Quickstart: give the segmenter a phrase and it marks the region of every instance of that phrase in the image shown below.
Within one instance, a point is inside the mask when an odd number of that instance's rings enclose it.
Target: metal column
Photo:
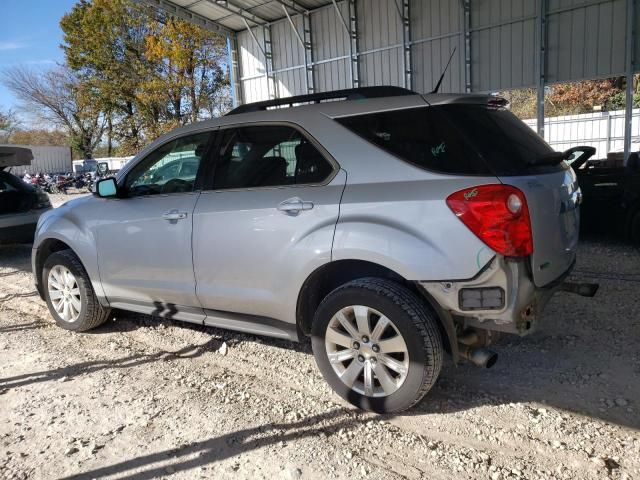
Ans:
[[[634,23],[635,17],[635,0],[627,0],[627,20],[626,43],[626,93],[625,116],[624,143],[624,160],[626,165],[631,149],[632,125],[633,113],[633,96],[634,90],[633,86],[634,80],[634,41],[635,27]]]
[[[307,92],[311,94],[315,92],[313,62],[312,36],[310,16],[308,12],[302,14],[303,28],[303,37],[305,53],[305,62],[306,82]]]
[[[463,8],[464,44],[464,49],[465,69],[464,73],[465,81],[465,92],[470,93],[472,90],[471,67],[471,33],[470,0],[463,0]]]
[[[411,45],[411,33],[410,0],[401,0],[401,8],[396,4],[403,28],[403,65],[404,75],[403,79],[405,88],[412,89],[412,68]]]
[[[232,99],[234,108],[243,103],[242,93],[242,89],[240,81],[241,76],[240,71],[238,48],[237,34],[234,33],[233,35],[227,38],[227,43],[229,62],[230,79]]]
[[[333,5],[349,39],[349,68],[352,87],[357,88],[360,82],[359,79],[357,31],[357,22],[356,5],[355,0],[345,0],[348,8],[348,23],[345,19],[341,12],[336,0],[332,0]]]
[[[304,50],[304,61],[306,90],[309,94],[314,92],[313,65],[311,30],[310,20],[308,12],[302,13],[303,33],[300,35],[285,5],[283,5],[283,10],[296,37]]]
[[[350,62],[351,66],[350,68],[353,88],[357,88],[360,86],[358,52],[357,17],[356,0],[348,0],[349,31],[350,37]]]
[[[538,43],[539,48],[537,66],[537,132],[543,139],[545,134],[544,119],[545,118],[544,111],[545,90],[546,76],[546,54],[547,32],[547,0],[539,0],[539,6],[537,19]]]
[[[266,24],[263,28],[264,47],[265,63],[265,72],[267,79],[267,89],[270,99],[278,98],[276,82],[274,73],[271,34],[271,26]]]

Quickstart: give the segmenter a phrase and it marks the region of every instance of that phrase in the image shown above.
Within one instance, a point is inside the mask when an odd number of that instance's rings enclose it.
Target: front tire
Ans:
[[[340,396],[357,407],[380,413],[404,411],[419,402],[435,383],[441,370],[443,358],[443,345],[436,318],[415,293],[392,281],[376,278],[363,278],[348,283],[331,292],[318,307],[312,328],[312,345],[315,359],[325,379]]]
[[[71,250],[62,250],[52,254],[46,259],[42,274],[42,279],[47,305],[57,325],[67,330],[76,331],[86,331],[97,327],[107,320],[110,312],[109,308],[104,308],[99,302],[96,296],[87,273],[79,259]]]

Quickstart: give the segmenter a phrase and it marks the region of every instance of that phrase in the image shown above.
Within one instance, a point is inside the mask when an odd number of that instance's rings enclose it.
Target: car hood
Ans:
[[[16,166],[30,165],[34,157],[31,150],[29,148],[6,145],[0,145],[0,170],[4,170],[6,168]]]

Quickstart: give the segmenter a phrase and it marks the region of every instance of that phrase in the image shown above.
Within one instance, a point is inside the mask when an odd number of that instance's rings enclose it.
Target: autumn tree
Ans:
[[[228,79],[224,70],[225,40],[220,36],[189,23],[165,16],[154,9],[129,0],[82,0],[60,21],[64,36],[63,46],[67,63],[97,95],[97,102],[111,121],[114,138],[120,145],[120,153],[134,153],[148,141],[178,125],[203,119],[224,111],[228,106]]]
[[[39,127],[27,129],[19,128],[14,131],[8,143],[26,145],[38,145],[69,146],[71,141],[67,132],[61,129],[48,129]]]
[[[223,38],[190,23],[171,18],[167,18],[154,35],[148,35],[145,40],[145,56],[155,67],[155,71],[148,81],[143,83],[142,92],[149,97],[152,102],[166,104],[166,119],[179,123],[194,122],[211,114],[211,102],[216,100],[218,93],[228,88],[228,83],[222,65],[225,54]],[[225,108],[224,104],[218,107],[218,113]]]
[[[621,79],[613,78],[612,79],[585,81],[553,85],[550,93],[546,99],[545,109],[547,116],[553,116],[573,114],[589,113],[593,111],[593,106],[600,106],[604,111],[610,108],[610,99],[625,90]]]
[[[134,5],[125,0],[80,0],[60,22],[64,35],[63,47],[67,64],[78,74],[84,84],[96,92],[97,105],[105,112],[106,116],[116,123],[115,133],[117,141],[134,151],[144,145],[141,134],[148,116],[155,117],[160,106],[141,105],[138,96],[141,82],[153,71],[144,56],[144,44],[146,36],[150,33],[153,18],[149,16],[151,12]]]
[[[44,72],[21,67],[17,67],[4,71],[1,82],[21,101],[21,109],[41,120],[66,131],[69,137],[71,146],[81,154],[83,158],[91,158],[94,149],[101,140],[104,129],[105,119],[96,104],[94,92],[88,87],[80,82],[71,70],[63,66]]]

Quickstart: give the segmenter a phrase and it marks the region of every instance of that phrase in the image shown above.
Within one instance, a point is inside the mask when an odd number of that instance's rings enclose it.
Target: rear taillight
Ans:
[[[446,201],[448,206],[463,223],[476,235],[493,250],[503,255],[515,257],[531,255],[533,251],[533,243],[531,227],[527,203],[524,194],[517,188],[510,186],[498,184],[493,184],[468,188],[451,194]]]

